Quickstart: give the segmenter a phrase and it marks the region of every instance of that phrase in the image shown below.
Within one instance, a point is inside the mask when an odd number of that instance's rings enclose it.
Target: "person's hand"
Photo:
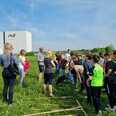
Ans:
[[[88,87],[90,87],[89,80],[88,78],[86,82],[86,83]]]
[[[82,85],[82,81],[80,77],[79,80]]]

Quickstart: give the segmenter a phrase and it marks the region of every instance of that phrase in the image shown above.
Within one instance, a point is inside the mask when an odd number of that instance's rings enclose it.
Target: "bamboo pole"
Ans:
[[[42,115],[46,114],[57,113],[61,112],[70,111],[80,110],[81,107],[73,107],[75,108],[71,108],[58,110],[51,111],[38,113],[30,114],[23,115],[26,116],[31,116]]]

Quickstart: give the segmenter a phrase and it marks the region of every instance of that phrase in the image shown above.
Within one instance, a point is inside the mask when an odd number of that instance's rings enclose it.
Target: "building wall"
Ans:
[[[27,34],[31,32],[23,31],[18,31],[14,32],[16,31],[12,31],[10,32],[6,32],[5,37],[6,37],[5,40],[7,42],[11,42],[13,44],[14,48],[14,53],[20,53],[18,52],[22,49],[24,49],[28,52],[32,51],[32,46],[31,48],[32,44],[32,38],[31,37],[33,36],[30,36]]]
[[[26,42],[26,46],[27,44],[26,48],[27,52],[28,52],[32,51],[32,33],[30,32],[26,32],[26,39],[27,37]]]

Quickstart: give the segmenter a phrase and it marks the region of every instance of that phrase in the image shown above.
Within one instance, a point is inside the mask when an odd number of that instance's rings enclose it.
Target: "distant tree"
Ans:
[[[107,46],[106,45],[105,50],[107,52],[111,52],[115,49],[113,45],[111,44]]]

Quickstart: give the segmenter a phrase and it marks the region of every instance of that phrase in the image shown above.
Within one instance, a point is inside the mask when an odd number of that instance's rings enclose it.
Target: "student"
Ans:
[[[84,69],[83,65],[84,59],[83,61],[82,55],[78,55],[77,53],[76,58],[77,56],[78,61],[75,66],[75,71],[76,69],[77,76],[79,79],[81,86],[80,91],[81,93],[84,89],[84,87],[83,74]]]
[[[16,77],[15,68],[14,66],[16,66],[14,65],[18,66],[18,62],[17,58],[13,53],[13,46],[12,44],[7,42],[6,44],[5,42],[4,48],[4,52],[1,56],[0,54],[0,63],[3,67],[3,71],[2,74],[4,86],[3,87],[3,102],[7,102],[9,106],[12,106],[13,101],[14,85]],[[12,64],[12,69],[11,67]]]
[[[78,78],[76,69],[75,68],[77,64],[78,66],[78,61],[76,56],[75,55],[71,55],[70,67],[70,71],[73,77],[73,81],[75,90],[77,89],[77,80]]]
[[[99,55],[100,58],[99,63],[103,68],[104,66],[104,55],[101,51],[99,54]]]
[[[45,57],[44,53],[43,48],[39,48],[38,56],[38,60],[39,72],[39,77],[38,75],[39,79],[40,81],[43,77],[45,65],[44,67],[44,57]]]
[[[56,54],[56,58],[55,62],[56,66],[56,77],[58,78],[60,74],[60,70],[61,66],[60,68],[61,60],[61,55],[60,54]]]
[[[23,81],[25,77],[25,68],[26,56],[25,55],[26,53],[24,49],[23,48],[20,52],[19,57],[19,70],[20,82],[21,86],[23,82]]]
[[[108,78],[109,92],[109,99],[110,107],[107,109],[110,111],[115,111],[116,109],[116,51],[114,51],[112,61],[111,61],[108,73],[109,73]]]
[[[86,85],[88,84],[86,82],[90,75],[91,77],[93,73],[93,65],[92,60],[92,56],[88,54],[89,55],[86,55],[85,61],[83,65],[84,66],[84,70],[83,74],[85,87],[86,89],[87,99],[87,103],[90,103],[91,105],[92,101],[91,90],[91,87]]]
[[[107,93],[108,99],[110,101],[110,97],[109,84],[109,70],[111,65],[112,59],[111,58],[111,54],[109,53],[105,53],[104,56],[104,70],[105,74],[104,83],[105,92]],[[104,108],[107,110],[110,108],[108,107]],[[107,105],[109,106],[110,103]]]
[[[71,58],[70,51],[71,53],[70,49],[68,49],[65,54],[64,56],[66,61],[67,59],[67,62],[70,62]]]
[[[100,101],[101,89],[103,86],[104,76],[104,72],[103,67],[99,64],[99,60],[100,60],[99,56],[95,55],[93,57],[94,68],[93,71],[93,75],[92,76],[88,78],[87,83],[89,86],[89,82],[91,79],[91,86],[92,98],[95,109],[97,116],[99,116],[100,110]]]
[[[49,95],[51,98],[53,95],[52,85],[53,75],[53,66],[55,66],[55,65],[51,57],[51,53],[49,50],[46,54],[44,61],[45,68],[44,73],[44,87],[43,85],[44,89],[44,92],[45,94],[48,89]]]

